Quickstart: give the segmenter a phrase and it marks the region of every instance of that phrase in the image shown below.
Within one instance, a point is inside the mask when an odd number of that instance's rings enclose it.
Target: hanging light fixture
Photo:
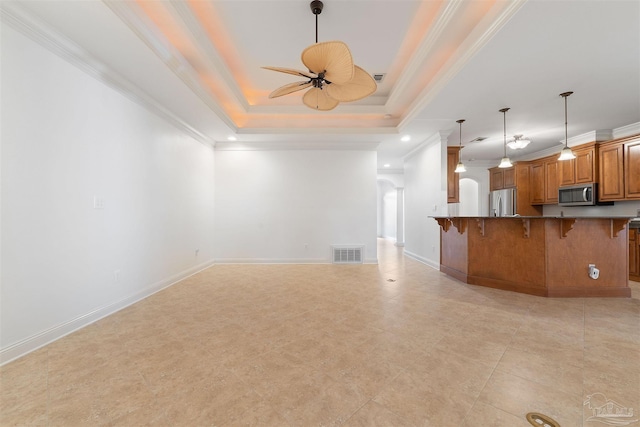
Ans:
[[[505,168],[512,167],[512,164],[506,153],[507,142],[506,141],[506,112],[511,108],[504,108],[499,110],[499,112],[502,112],[504,117],[504,157],[502,158],[500,163],[498,167],[501,168]]]
[[[460,158],[458,163],[454,172],[459,173],[466,172],[466,169]],[[456,121],[459,123],[460,130],[459,137],[459,146],[460,148],[459,153],[461,153],[462,147],[461,143],[462,135],[461,128],[462,130],[462,123],[466,120],[462,119]]]
[[[527,139],[523,139],[523,135],[514,135],[514,139],[511,141],[507,143],[507,146],[512,149],[522,149],[526,147],[531,141]]]
[[[565,104],[565,147],[561,150],[560,155],[557,159],[561,161],[575,159],[576,156],[568,146],[568,142],[567,119],[567,97],[574,93],[570,91],[559,94],[564,98]]]

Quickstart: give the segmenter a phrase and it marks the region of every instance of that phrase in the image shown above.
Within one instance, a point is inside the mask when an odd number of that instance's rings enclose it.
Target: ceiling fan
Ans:
[[[341,102],[351,102],[367,97],[376,91],[377,87],[375,80],[363,69],[354,64],[351,53],[347,45],[340,41],[331,41],[318,43],[318,16],[323,10],[323,1],[315,0],[310,3],[311,9],[316,18],[316,44],[310,46],[303,50],[301,57],[303,64],[308,68],[308,72],[288,68],[274,67],[262,67],[262,68],[303,77],[308,80],[291,83],[283,86],[270,93],[269,98],[278,97],[309,88],[303,96],[303,103],[312,109],[326,111],[333,109]]]

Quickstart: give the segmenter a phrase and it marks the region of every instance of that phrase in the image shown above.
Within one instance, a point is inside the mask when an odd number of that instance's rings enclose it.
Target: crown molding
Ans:
[[[202,28],[199,22],[186,2],[170,2],[171,7],[169,10],[176,20],[184,24],[183,29],[190,37],[192,42],[204,52],[206,60],[210,65],[207,70],[209,73],[215,72],[218,78],[224,82],[224,87],[228,88],[233,96],[235,101],[241,108],[245,114],[249,111],[250,106],[228,67],[226,63],[221,57],[209,38]]]
[[[286,128],[241,128],[237,130],[236,135],[268,134],[274,134],[299,135],[303,135],[307,137],[311,134],[318,134],[325,135],[329,134],[342,135],[368,135],[391,134],[393,135],[400,134],[396,128],[390,128],[386,127],[382,128],[340,128],[336,127],[318,128],[305,128],[288,127]]]
[[[217,142],[215,146],[215,151],[298,151],[296,150],[305,151],[376,151],[378,146],[378,142],[339,142],[335,141],[323,142],[294,142],[283,141],[279,142]]]
[[[198,131],[176,115],[164,107],[154,99],[124,77],[93,57],[79,46],[57,32],[41,20],[28,13],[14,2],[0,2],[0,17],[1,21],[46,49],[105,85],[115,90],[127,98],[160,117],[196,140],[207,145],[215,145],[214,141],[209,137]]]
[[[528,0],[513,0],[505,3],[504,11],[503,9],[496,18],[492,20],[485,30],[473,30],[457,50],[463,52],[457,54],[449,61],[452,64],[436,76],[435,83],[424,88],[414,102],[408,107],[408,113],[403,117],[400,127],[412,121],[435,97],[442,89],[493,37],[516,13]],[[457,1],[455,5],[448,5],[453,9],[444,11],[448,18],[449,13],[453,13],[462,1]],[[426,61],[426,56],[417,55],[421,61]],[[390,101],[395,98],[391,94]]]
[[[634,123],[621,127],[617,128],[613,130],[613,139],[616,139],[634,135],[640,134],[640,122],[636,122],[638,123]]]
[[[571,147],[591,142],[600,142],[607,141],[613,139],[613,130],[596,130],[572,137],[567,140],[568,144],[567,145]],[[559,141],[563,146],[565,143],[565,139]]]
[[[238,127],[223,108],[211,97],[209,93],[202,85],[197,73],[189,63],[184,59],[182,55],[178,52],[160,36],[149,29],[149,25],[144,17],[134,11],[130,3],[117,0],[104,0],[104,4],[146,45],[154,52],[163,63],[166,66],[186,85],[190,88],[193,93],[226,125],[234,131],[236,131]],[[170,12],[175,15],[173,11]]]
[[[403,161],[407,160],[418,152],[427,147],[440,143],[446,147],[447,145],[447,140],[448,136],[452,133],[452,130],[445,131],[439,131],[429,137],[417,146],[402,157]]]
[[[398,103],[402,94],[409,89],[410,85],[414,81],[415,77],[419,72],[422,65],[427,60],[438,40],[451,21],[462,4],[460,0],[447,2],[444,9],[437,18],[432,30],[430,31],[406,66],[404,71],[396,83],[394,88],[387,101],[387,106],[391,107]]]

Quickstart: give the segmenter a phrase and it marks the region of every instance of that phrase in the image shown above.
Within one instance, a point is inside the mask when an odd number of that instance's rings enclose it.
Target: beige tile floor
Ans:
[[[379,265],[344,266],[326,265],[217,265],[140,302],[1,368],[0,425],[46,426],[232,426],[255,425],[292,426],[338,425],[359,426],[527,426],[526,412],[541,412],[554,418],[562,426],[607,426],[589,419],[593,411],[582,403],[595,392],[640,414],[640,285],[631,282],[633,299],[548,299],[462,284],[425,265],[404,257],[399,249],[382,239],[379,243]]]

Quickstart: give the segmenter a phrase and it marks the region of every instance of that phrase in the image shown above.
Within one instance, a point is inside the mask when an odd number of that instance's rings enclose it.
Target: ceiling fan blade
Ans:
[[[349,102],[358,100],[366,97],[374,93],[377,89],[377,85],[375,81],[365,70],[358,66],[354,66],[355,70],[354,76],[352,80],[344,84],[337,84],[333,83],[324,86],[329,96],[341,102]]]
[[[301,58],[304,65],[311,71],[318,74],[325,71],[325,79],[333,83],[343,84],[351,80],[354,74],[354,66],[352,56],[348,47],[345,43],[338,41],[325,42],[317,43],[306,48],[302,53]]]
[[[278,97],[292,93],[310,87],[313,83],[310,81],[303,81],[299,82],[296,82],[285,85],[275,90],[269,94],[269,98],[273,98]]]
[[[336,107],[340,102],[330,97],[325,90],[319,88],[313,87],[307,91],[303,97],[304,104],[313,109],[322,111],[326,111],[331,110]]]
[[[303,77],[309,78],[309,79],[317,77],[317,76],[312,73],[310,73],[298,70],[288,68],[278,67],[261,67],[261,68],[274,71],[290,74]]]

